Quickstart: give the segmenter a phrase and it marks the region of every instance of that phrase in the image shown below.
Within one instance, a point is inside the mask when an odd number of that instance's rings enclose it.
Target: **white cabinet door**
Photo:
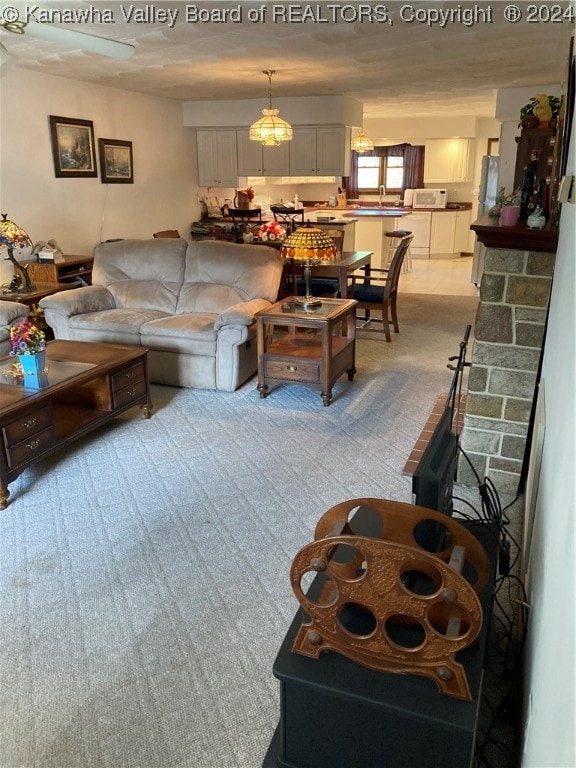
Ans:
[[[293,138],[290,144],[290,176],[333,176],[346,175],[347,163],[347,148],[346,139],[348,129],[344,126],[321,126],[317,127],[295,127]]]
[[[238,155],[238,176],[289,176],[289,148],[288,143],[284,142],[278,146],[268,147],[249,139],[248,129],[236,131]]]
[[[455,253],[455,246],[454,248],[457,215],[455,211],[446,211],[439,213],[432,213],[430,244],[430,257],[452,257]]]
[[[289,142],[290,146],[289,150],[290,156],[290,175],[295,176],[309,176],[316,175],[316,128],[303,128],[295,127],[293,130],[293,139]]]
[[[290,172],[289,159],[289,142],[283,142],[279,145],[270,147],[266,146],[262,147],[263,165],[263,176],[288,176]]]
[[[454,250],[457,254],[464,253],[471,253],[472,251],[470,246],[471,240],[471,232],[470,227],[471,211],[466,210],[456,212],[456,221],[454,245]]]
[[[426,141],[425,150],[424,182],[429,184],[463,182],[468,181],[469,139],[438,139]]]
[[[213,130],[197,130],[198,178],[199,186],[220,187],[235,187],[237,183],[237,163],[236,130]]]
[[[401,219],[399,228],[406,230],[411,231],[413,235],[413,239],[411,243],[411,254],[413,258],[429,258],[430,252],[430,238],[431,220],[432,216],[431,212],[426,212],[413,212],[408,216]]]
[[[329,127],[318,127],[316,130],[316,169],[317,175],[332,176],[347,175],[346,170],[346,130],[344,126],[333,126]]]
[[[263,176],[262,150],[262,145],[258,142],[253,141],[249,139],[248,130],[237,130],[236,135],[238,158],[237,172],[239,176]]]

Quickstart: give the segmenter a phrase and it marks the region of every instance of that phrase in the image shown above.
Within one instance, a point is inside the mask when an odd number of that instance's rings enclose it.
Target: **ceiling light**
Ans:
[[[259,141],[266,146],[276,146],[285,141],[293,139],[293,131],[291,125],[278,116],[279,110],[272,108],[271,93],[271,79],[273,74],[275,74],[275,70],[264,70],[263,73],[268,76],[269,82],[269,108],[261,110],[263,117],[252,124],[249,129],[249,139],[255,141]]]
[[[351,142],[351,149],[355,151],[360,154],[373,150],[374,146],[373,141],[368,138],[364,130],[360,130],[358,134]]]

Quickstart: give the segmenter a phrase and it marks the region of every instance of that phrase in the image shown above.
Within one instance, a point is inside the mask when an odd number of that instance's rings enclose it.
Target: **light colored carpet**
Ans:
[[[278,720],[278,684],[272,674],[273,661],[298,605],[288,583],[289,566],[297,550],[312,539],[315,523],[329,506],[346,499],[368,495],[411,502],[411,480],[402,474],[403,466],[439,393],[446,390],[453,374],[446,367],[448,356],[456,354],[466,325],[474,322],[476,298],[405,295],[399,299],[400,333],[390,345],[374,337],[359,340],[356,381],[338,380],[332,405],[323,408],[319,393],[300,386],[280,386],[262,401],[254,378],[234,394],[153,386],[155,412],[148,422],[132,412],[26,472],[11,485],[11,503],[0,516],[0,768],[259,768]]]

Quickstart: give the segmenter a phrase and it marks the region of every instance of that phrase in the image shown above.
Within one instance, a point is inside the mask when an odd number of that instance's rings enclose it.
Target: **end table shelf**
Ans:
[[[332,387],[336,380],[346,371],[349,381],[353,381],[355,370],[356,301],[346,299],[324,299],[319,307],[303,308],[294,298],[276,303],[269,309],[258,313],[258,388],[261,398],[266,398],[271,383],[283,384],[296,383],[320,389],[324,406],[330,405],[332,398]]]

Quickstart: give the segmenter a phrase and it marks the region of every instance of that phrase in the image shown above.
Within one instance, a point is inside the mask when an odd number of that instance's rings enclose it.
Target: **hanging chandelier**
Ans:
[[[351,149],[355,151],[360,154],[373,150],[374,146],[372,139],[368,138],[363,128],[358,134],[351,142]]]
[[[268,76],[269,82],[269,109],[262,109],[263,117],[252,124],[249,129],[249,139],[255,141],[259,141],[266,146],[278,146],[281,142],[293,139],[293,131],[291,125],[278,116],[279,110],[272,108],[271,91],[271,79],[276,70],[264,70],[263,73]]]

